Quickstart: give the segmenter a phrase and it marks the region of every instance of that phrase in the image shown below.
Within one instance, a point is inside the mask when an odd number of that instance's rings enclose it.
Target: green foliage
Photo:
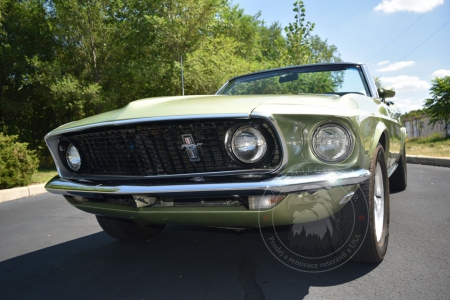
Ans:
[[[427,137],[414,138],[410,138],[409,137],[408,142],[413,142],[419,144],[423,144],[434,143],[444,141],[446,141],[450,139],[444,136],[439,132],[436,132]]]
[[[427,142],[436,142],[445,140],[446,138],[442,136],[443,135],[439,132],[437,132],[433,133],[433,134],[429,136],[424,139]]]
[[[6,0],[0,0],[0,26],[3,21],[4,15],[5,14]]]
[[[283,65],[295,65],[330,62],[341,62],[342,60],[336,46],[327,44],[327,40],[322,40],[318,35],[312,35],[315,25],[316,24],[309,21],[305,21],[306,11],[303,1],[297,1],[293,4],[295,16],[294,17],[295,21],[285,27],[286,39],[282,59]]]
[[[312,34],[314,24],[306,20],[304,3],[298,0],[294,5],[294,21],[285,29],[286,38],[279,23],[265,24],[260,13],[253,16],[246,14],[242,8],[227,0],[0,0],[0,132],[9,135],[18,135],[20,141],[29,143],[31,149],[36,150],[42,165],[51,164],[52,160],[43,139],[44,135],[54,128],[68,122],[124,106],[134,100],[147,97],[181,95],[180,61],[182,55],[185,69],[185,94],[212,94],[230,78],[244,73],[293,64],[340,61],[340,57],[336,47]]]
[[[48,89],[41,83],[33,80],[37,71],[30,62],[30,58],[37,57],[44,62],[55,60],[54,49],[54,38],[46,11],[43,6],[45,2],[37,0],[21,1],[6,0],[4,6],[2,26],[0,30],[0,119],[0,130],[10,135],[19,135],[20,140],[29,142],[30,146],[34,149],[43,144],[43,132],[49,131],[54,124],[47,122],[55,117],[53,112],[46,109],[47,93]]]
[[[432,82],[432,86],[430,89],[430,93],[432,97],[425,100],[424,107],[426,113],[430,118],[430,124],[434,124],[438,122],[443,120],[445,124],[445,131],[447,132],[450,120],[450,76],[446,76],[442,78],[435,78]]]
[[[404,121],[408,120],[419,119],[425,116],[426,114],[425,110],[423,109],[419,109],[417,110],[413,110],[402,115],[402,120]]]
[[[315,23],[307,22],[305,24],[306,9],[305,9],[303,1],[297,1],[293,4],[294,8],[293,10],[295,13],[295,21],[291,23],[287,26],[285,28],[287,44],[287,55],[286,60],[288,64],[297,65],[308,63],[310,61],[311,53],[311,43],[310,34],[313,30],[315,26]]]
[[[280,66],[276,63],[281,63],[286,51],[286,39],[283,37],[282,32],[283,30],[278,22],[272,23],[269,27],[264,26],[264,22],[261,22],[261,25],[259,26],[260,46],[262,59],[267,62],[276,64],[274,66]]]
[[[27,144],[18,142],[18,136],[6,136],[0,133],[0,189],[11,188],[19,186],[25,186],[31,182],[31,177],[37,168],[38,160],[34,152],[27,149]]]
[[[217,37],[204,40],[197,50],[187,56],[185,68],[185,86],[187,94],[214,94],[228,79],[238,75],[258,70],[263,66],[259,62],[247,60],[239,54],[239,50],[241,43],[230,37]]]
[[[328,45],[327,40],[323,41],[319,36],[315,35],[310,37],[310,46],[311,56],[308,63],[314,63],[337,62],[341,62],[342,60],[336,46],[334,45]]]

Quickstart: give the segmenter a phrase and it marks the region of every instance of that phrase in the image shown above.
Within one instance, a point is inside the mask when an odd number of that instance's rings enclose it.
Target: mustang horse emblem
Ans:
[[[181,136],[184,143],[181,148],[182,149],[186,149],[186,151],[191,162],[196,161],[200,161],[200,158],[197,147],[202,145],[202,143],[199,143],[195,144],[194,140],[191,134],[184,134]]]

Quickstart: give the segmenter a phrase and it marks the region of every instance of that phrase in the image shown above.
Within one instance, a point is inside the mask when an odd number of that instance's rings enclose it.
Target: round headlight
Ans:
[[[256,128],[249,125],[245,125],[236,130],[232,137],[231,142],[231,147],[232,151],[236,158],[245,163],[255,163],[263,158],[267,151],[267,144],[266,140],[261,132]]]
[[[72,144],[71,144],[67,147],[66,154],[66,160],[68,165],[73,171],[77,171],[80,169],[81,165],[81,157],[76,147]]]
[[[312,146],[314,152],[317,157],[323,161],[333,163],[342,161],[348,157],[351,153],[353,145],[351,136],[349,132],[342,126],[337,124],[330,123],[321,126],[317,128],[313,135]]]

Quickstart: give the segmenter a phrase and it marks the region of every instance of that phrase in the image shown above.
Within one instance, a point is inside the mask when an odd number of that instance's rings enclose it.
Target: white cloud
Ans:
[[[402,113],[405,113],[412,110],[422,109],[423,107],[423,100],[415,100],[411,98],[405,98],[400,97],[396,97],[392,98],[391,102],[392,100]]]
[[[414,61],[399,61],[401,62],[396,62],[392,63],[385,67],[380,69],[377,69],[378,72],[387,72],[399,70],[406,67],[414,65]],[[378,65],[380,65],[379,63]]]
[[[379,11],[386,13],[393,13],[399,11],[408,11],[418,13],[423,13],[431,10],[438,6],[443,4],[445,0],[383,0],[380,4],[373,9]]]
[[[447,76],[450,76],[450,70],[440,69],[436,71],[431,75],[434,78],[439,77],[439,78]]]
[[[382,61],[380,62],[376,65],[380,66],[384,65],[389,64],[389,61]]]
[[[418,91],[422,90],[426,90],[430,88],[430,84],[426,81],[422,80],[415,76],[401,75],[402,76],[388,77],[381,77],[380,79],[383,85],[389,88],[393,88],[397,92],[401,91],[402,92]]]

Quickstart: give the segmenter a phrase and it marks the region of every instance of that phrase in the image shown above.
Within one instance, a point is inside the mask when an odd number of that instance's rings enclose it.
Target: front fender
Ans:
[[[375,152],[376,146],[377,148],[378,143],[381,143],[383,145],[386,156],[389,152],[390,142],[390,137],[389,132],[386,126],[383,122],[379,121],[377,124],[369,150],[369,157],[372,158]],[[381,141],[383,133],[384,135],[384,140],[382,140]]]

